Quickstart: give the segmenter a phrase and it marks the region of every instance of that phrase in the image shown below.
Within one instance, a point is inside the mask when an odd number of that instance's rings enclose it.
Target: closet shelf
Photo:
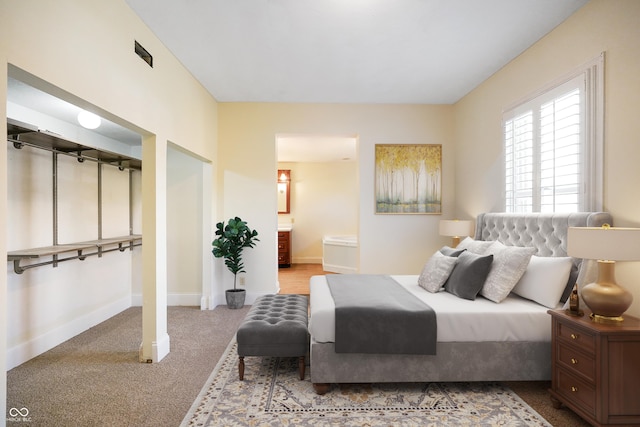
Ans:
[[[19,149],[25,145],[75,157],[81,162],[85,160],[89,160],[111,165],[116,166],[123,170],[126,169],[141,170],[142,166],[141,160],[90,147],[63,139],[62,137],[53,133],[45,131],[41,131],[36,127],[32,125],[8,118],[7,121],[7,129],[8,141],[12,142],[15,148]]]
[[[57,268],[58,263],[76,259],[83,260],[88,256],[97,255],[101,257],[103,253],[119,250],[131,249],[142,244],[142,236],[133,234],[119,237],[104,238],[82,242],[66,244],[58,244],[57,217],[57,199],[56,160],[58,154],[68,155],[76,158],[80,162],[90,160],[98,163],[98,210],[101,210],[101,169],[103,163],[116,166],[121,170],[127,169],[140,171],[142,167],[141,160],[97,149],[66,140],[53,133],[39,130],[37,126],[7,118],[7,141],[12,142],[15,148],[20,149],[25,145],[44,150],[54,153],[53,194],[54,217],[52,246],[12,251],[7,253],[9,262],[13,262],[15,274],[22,274],[25,270],[45,265],[52,265]],[[22,260],[36,260],[42,257],[52,257],[44,261],[21,265]],[[102,223],[99,215],[98,234],[101,237]]]
[[[14,270],[16,274],[22,274],[25,270],[36,267],[53,264],[54,268],[60,262],[76,259],[84,260],[88,256],[98,255],[100,257],[104,253],[118,250],[122,252],[126,249],[132,250],[134,246],[140,246],[142,243],[142,235],[127,235],[127,236],[99,239],[76,243],[55,245],[43,247],[12,251],[7,252],[9,262],[14,262]],[[27,259],[36,259],[47,256],[53,256],[52,260],[21,266],[20,261]],[[74,252],[78,255],[70,255],[63,258],[59,259],[57,255]]]

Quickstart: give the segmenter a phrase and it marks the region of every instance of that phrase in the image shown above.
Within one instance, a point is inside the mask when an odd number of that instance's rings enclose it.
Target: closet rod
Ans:
[[[58,258],[56,253],[53,255],[54,259],[43,262],[21,266],[20,261],[25,258],[13,258],[14,270],[15,274],[21,274],[26,270],[37,267],[54,264],[54,266],[61,262],[78,259],[82,261],[87,257],[97,255],[101,257],[103,253],[118,251],[122,252],[127,249],[131,250],[135,247],[143,245],[141,243],[130,243],[130,245],[108,249],[102,249],[101,246],[97,252],[85,253],[82,250],[78,250],[78,255],[62,258]]]
[[[122,171],[126,169],[138,170],[135,168],[123,165],[125,163],[129,160],[124,160],[120,162],[116,162],[104,160],[96,159],[95,158],[81,155],[82,150],[78,150],[75,152],[60,150],[31,143],[11,138],[7,138],[7,141],[12,143],[16,149],[20,149],[24,146],[30,147],[47,151],[54,153],[61,154],[76,158],[81,163],[87,160],[116,167]],[[87,151],[95,149],[87,147]]]

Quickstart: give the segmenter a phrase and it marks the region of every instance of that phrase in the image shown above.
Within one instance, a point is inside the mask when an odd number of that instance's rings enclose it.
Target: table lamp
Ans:
[[[583,287],[581,291],[582,300],[592,311],[591,320],[601,323],[616,323],[624,321],[622,315],[630,306],[633,300],[632,294],[617,284],[615,278],[615,261],[635,261],[640,260],[640,228],[631,228],[611,227],[606,224],[601,227],[570,227],[568,233],[567,254],[572,257],[597,260],[598,266],[598,272],[596,281]]]
[[[448,236],[452,237],[452,247],[455,248],[460,242],[460,237],[465,237],[470,235],[472,222],[469,220],[441,220],[439,224],[439,234],[443,236]]]

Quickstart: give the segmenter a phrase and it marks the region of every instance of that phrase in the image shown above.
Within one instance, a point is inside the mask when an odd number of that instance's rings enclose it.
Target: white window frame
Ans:
[[[503,133],[503,180],[506,178],[505,125],[508,121],[521,115],[532,108],[532,105],[541,105],[545,102],[561,95],[577,84],[581,85],[581,136],[581,185],[578,210],[585,211],[603,211],[604,169],[604,51],[598,57],[586,63],[577,69],[505,109],[503,113],[502,129]],[[534,183],[539,169],[539,160],[534,149],[533,157],[534,165]],[[534,200],[533,212],[540,211],[538,194],[539,188],[534,187],[533,191],[538,200]],[[506,181],[503,181],[503,207],[505,211],[507,204],[506,195]],[[539,144],[538,133],[538,124],[534,123],[534,144]]]

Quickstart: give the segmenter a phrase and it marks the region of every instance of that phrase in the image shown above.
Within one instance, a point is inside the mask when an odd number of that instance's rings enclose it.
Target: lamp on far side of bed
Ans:
[[[443,236],[451,236],[453,239],[452,243],[452,247],[455,248],[460,242],[460,237],[465,237],[470,235],[472,222],[469,220],[459,220],[440,220],[439,227],[439,234]]]
[[[581,291],[581,296],[584,302],[592,311],[591,320],[602,323],[618,323],[624,320],[622,315],[630,306],[633,300],[632,294],[617,284],[615,278],[615,261],[640,261],[640,228],[610,227],[607,223],[601,227],[570,227],[568,233],[567,254],[572,257],[597,260],[598,266],[598,275],[595,282],[585,285]]]

